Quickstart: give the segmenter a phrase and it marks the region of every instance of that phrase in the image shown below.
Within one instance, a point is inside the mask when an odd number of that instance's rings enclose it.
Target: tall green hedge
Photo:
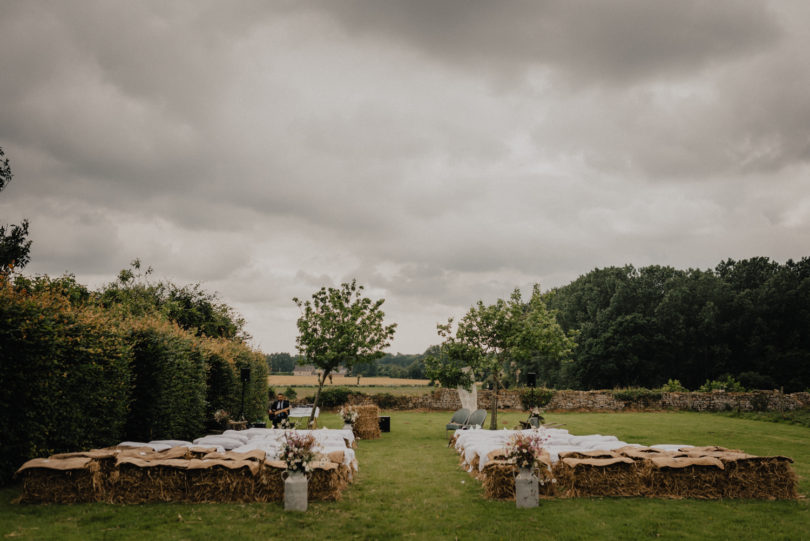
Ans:
[[[0,411],[0,483],[7,482],[15,470],[27,459],[54,453],[109,445],[119,442],[123,433],[129,396],[131,350],[120,328],[102,312],[91,307],[72,307],[65,297],[49,291],[32,292],[23,288],[16,290],[3,278],[0,282]]]
[[[238,419],[242,413],[249,422],[265,419],[268,402],[268,382],[269,370],[264,355],[251,349],[244,344],[239,342],[220,338],[201,340],[201,346],[206,357],[208,400],[207,417],[210,418],[217,409],[225,409],[232,419]],[[244,413],[242,409],[242,396],[243,384],[241,380],[241,372],[242,368],[250,368],[250,379],[244,386]]]
[[[193,439],[203,433],[206,410],[206,374],[204,358],[200,351],[194,347],[193,337],[174,324],[156,319],[144,319],[135,323],[128,337],[132,344],[133,358],[133,392],[125,433],[127,440],[146,441],[157,439]]]
[[[206,422],[217,409],[224,409],[236,418],[241,410],[242,386],[239,376],[242,367],[251,367],[251,379],[245,387],[245,419],[252,421],[264,418],[267,405],[267,366],[264,355],[237,340],[205,338],[183,329],[159,314],[130,317],[117,310],[104,309],[87,296],[73,295],[77,284],[63,280],[21,280],[13,285],[0,275],[0,460],[0,484],[4,484],[25,460],[55,453],[113,445],[123,440],[191,439],[204,435]]]

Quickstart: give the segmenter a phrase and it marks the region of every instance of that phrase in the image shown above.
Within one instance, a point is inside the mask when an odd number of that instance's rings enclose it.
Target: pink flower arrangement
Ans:
[[[525,432],[518,432],[511,437],[506,448],[507,454],[507,458],[514,461],[519,468],[529,468],[533,469],[539,465],[539,459],[543,446],[550,438],[542,429],[540,430],[534,430],[529,433]]]
[[[311,464],[315,458],[314,445],[315,447],[315,437],[311,434],[305,435],[299,432],[286,432],[285,439],[280,458],[285,462],[287,471],[291,472],[304,473],[311,471]]]

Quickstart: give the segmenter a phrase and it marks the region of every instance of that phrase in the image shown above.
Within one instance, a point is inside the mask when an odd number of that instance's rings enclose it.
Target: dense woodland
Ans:
[[[671,267],[651,266],[636,269],[631,266],[596,269],[563,287],[547,292],[544,297],[548,307],[557,312],[557,319],[564,330],[578,332],[572,362],[559,365],[544,363],[540,358],[535,366],[541,381],[551,386],[590,389],[623,386],[659,387],[670,379],[678,379],[687,388],[696,389],[707,381],[732,376],[748,388],[770,389],[783,387],[786,392],[802,391],[810,387],[810,257],[781,264],[762,257],[738,261],[725,260],[711,270],[678,270]]]

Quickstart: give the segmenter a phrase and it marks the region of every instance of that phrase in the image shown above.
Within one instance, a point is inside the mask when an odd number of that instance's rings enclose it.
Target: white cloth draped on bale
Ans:
[[[511,437],[516,433],[533,434],[533,429],[519,430],[496,430],[475,429],[456,432],[455,448],[462,455],[466,470],[470,472],[477,459],[477,467],[481,472],[490,459],[489,454],[493,451],[505,448]],[[559,459],[560,454],[568,452],[610,451],[630,445],[639,447],[643,446],[636,444],[628,444],[619,440],[616,436],[596,434],[579,436],[570,434],[566,429],[544,429],[544,434],[550,437],[543,447],[548,452],[552,462],[556,463]],[[676,450],[691,447],[683,444],[660,444],[652,447],[658,449]]]

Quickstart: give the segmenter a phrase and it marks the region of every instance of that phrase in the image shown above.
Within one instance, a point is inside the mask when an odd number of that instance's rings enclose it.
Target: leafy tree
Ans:
[[[382,349],[388,347],[396,329],[396,324],[383,325],[384,313],[380,308],[385,299],[375,301],[363,296],[364,287],[354,280],[350,283],[343,283],[340,288],[324,287],[312,295],[312,300],[302,301],[297,298],[292,299],[303,312],[297,321],[298,332],[297,347],[302,357],[299,362],[303,364],[311,364],[320,368],[313,410],[309,420],[311,426],[324,382],[330,374],[340,366],[350,369],[356,365],[375,360],[383,356]]]
[[[267,363],[272,373],[278,373],[293,372],[295,365],[295,358],[287,352],[280,352],[266,355]]]
[[[459,322],[454,337],[452,333],[452,318],[446,325],[437,325],[439,335],[445,339],[438,356],[430,356],[425,361],[427,375],[447,386],[461,386],[469,390],[475,379],[490,378],[494,386],[490,429],[497,429],[497,394],[504,382],[505,375],[515,374],[520,367],[541,359],[547,362],[559,363],[570,357],[574,344],[573,337],[565,333],[556,321],[554,313],[549,312],[542,298],[539,285],[535,285],[530,300],[524,303],[519,289],[515,289],[508,301],[501,299],[488,306],[479,300]]]
[[[222,338],[244,342],[250,337],[244,330],[245,321],[227,304],[220,302],[216,294],[207,292],[198,284],[181,287],[167,281],[152,282],[149,278],[153,271],[152,266],[142,270],[142,264],[138,258],[130,263],[130,268],[121,270],[118,275],[117,280],[105,286],[98,294],[98,303],[107,308],[115,308],[127,314],[136,316],[155,315],[166,318],[198,336],[205,336],[213,338]]]
[[[29,224],[28,220],[23,220],[20,225],[0,225],[0,275],[7,275],[15,268],[23,268],[30,260],[29,254],[32,241],[27,240],[29,232]],[[9,162],[0,146],[0,192],[4,189],[13,177]]]

